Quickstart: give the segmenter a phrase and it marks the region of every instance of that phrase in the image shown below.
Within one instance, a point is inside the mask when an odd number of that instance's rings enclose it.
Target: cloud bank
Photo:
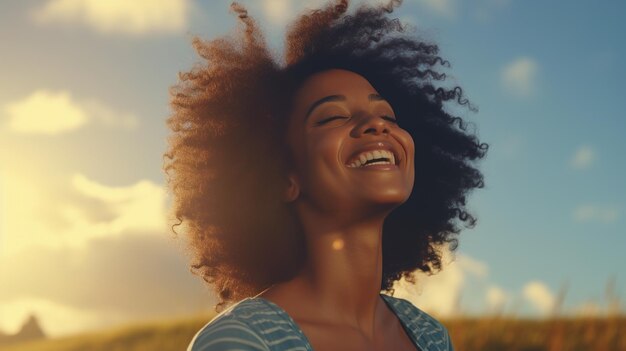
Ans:
[[[18,133],[31,134],[42,134],[53,135],[77,129],[86,124],[88,119],[86,111],[76,104],[71,98],[69,93],[65,91],[57,92],[51,92],[40,90],[21,100],[6,105],[3,110],[8,117],[8,125],[9,129]]]
[[[554,295],[547,286],[543,283],[539,281],[533,281],[526,284],[523,289],[523,296],[531,305],[535,310],[544,315],[547,315],[554,311],[556,304],[556,299]]]
[[[189,272],[187,259],[182,250],[184,243],[180,240],[174,241],[166,224],[166,194],[163,186],[147,180],[141,180],[127,186],[112,186],[100,183],[80,173],[75,174],[59,186],[58,194],[50,192],[32,177],[3,172],[1,176],[0,202],[9,205],[1,208],[3,221],[0,260],[0,308],[3,318],[0,322],[0,330],[13,331],[31,313],[37,314],[45,331],[54,336],[112,326],[119,323],[152,318],[168,318],[208,312],[214,302],[213,296],[204,286],[202,280]]]
[[[449,316],[458,313],[460,309],[460,301],[462,292],[470,278],[475,278],[484,279],[488,273],[488,268],[486,264],[468,256],[458,254],[455,260],[450,253],[444,250],[443,262],[446,264],[442,271],[434,275],[430,276],[420,272],[415,273],[416,280],[416,284],[410,284],[403,278],[393,284],[395,290],[394,296],[406,299],[410,301],[416,306],[425,311],[440,316]]]
[[[68,91],[59,91],[37,90],[27,96],[17,101],[11,102],[3,106],[2,110],[7,119],[6,128],[12,132],[22,134],[57,135],[77,130],[93,122],[102,126],[129,130],[138,127],[138,118],[132,114],[115,111],[96,100],[76,101]]]
[[[98,0],[49,0],[33,12],[33,19],[39,24],[53,24],[82,25],[104,34],[120,34],[137,36],[155,33],[178,33],[184,31],[188,26],[188,16],[191,4],[189,0],[108,0],[104,1]]]

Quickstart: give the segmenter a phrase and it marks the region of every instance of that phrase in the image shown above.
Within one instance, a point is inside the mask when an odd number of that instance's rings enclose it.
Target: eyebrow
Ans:
[[[341,101],[346,101],[346,97],[343,95],[329,95],[318,100],[313,103],[309,108],[305,116],[305,122],[314,109],[323,104],[328,102]],[[387,101],[383,97],[378,94],[371,94],[367,96],[369,101]]]

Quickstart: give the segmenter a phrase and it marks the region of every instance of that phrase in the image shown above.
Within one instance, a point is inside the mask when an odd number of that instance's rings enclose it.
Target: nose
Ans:
[[[364,119],[352,130],[352,137],[359,137],[365,134],[370,134],[374,135],[387,134],[389,133],[389,122],[385,120],[379,116],[370,115],[361,117]]]

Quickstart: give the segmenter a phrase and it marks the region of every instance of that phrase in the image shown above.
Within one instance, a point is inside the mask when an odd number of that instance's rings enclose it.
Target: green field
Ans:
[[[626,351],[626,315],[600,318],[562,318],[547,320],[527,320],[511,317],[471,318],[441,321],[449,328],[456,351],[494,351],[498,350],[533,351],[554,351],[558,350],[585,351]],[[63,338],[16,344],[3,347],[4,351],[153,351],[177,351],[184,350],[193,336],[212,316],[208,315],[181,320],[127,326],[104,331]]]

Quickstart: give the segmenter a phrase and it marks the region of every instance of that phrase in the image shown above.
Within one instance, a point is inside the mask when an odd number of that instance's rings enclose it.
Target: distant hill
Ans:
[[[18,332],[14,334],[7,334],[3,332],[0,332],[0,346],[7,345],[29,341],[41,340],[46,338],[46,336],[39,324],[37,317],[31,314]]]

